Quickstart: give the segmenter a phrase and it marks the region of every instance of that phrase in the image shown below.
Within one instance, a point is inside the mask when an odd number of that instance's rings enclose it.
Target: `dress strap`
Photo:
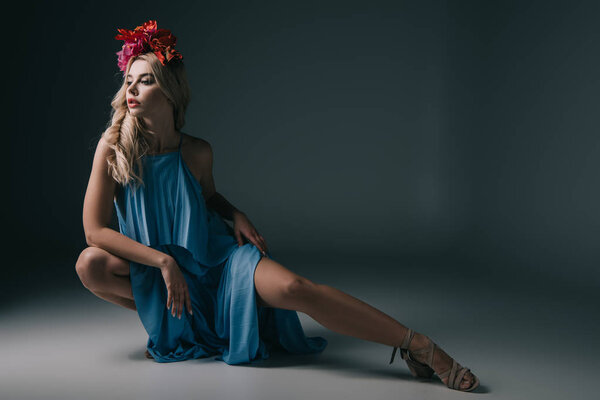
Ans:
[[[178,152],[180,151],[183,137],[183,133],[180,132],[180,139],[178,147]]]

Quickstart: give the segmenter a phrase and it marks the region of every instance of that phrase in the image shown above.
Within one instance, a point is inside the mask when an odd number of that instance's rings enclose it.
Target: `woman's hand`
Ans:
[[[233,214],[234,233],[240,247],[244,244],[243,242],[242,235],[245,237],[260,250],[262,254],[266,256],[267,247],[266,242],[262,236],[257,232],[253,225],[243,212],[235,210]]]
[[[189,295],[188,287],[181,269],[172,257],[165,266],[161,268],[162,275],[168,291],[167,310],[172,305],[171,311],[173,318],[177,312],[178,314],[178,318],[181,319],[181,314],[185,304],[191,316],[193,315],[191,303],[191,299]]]

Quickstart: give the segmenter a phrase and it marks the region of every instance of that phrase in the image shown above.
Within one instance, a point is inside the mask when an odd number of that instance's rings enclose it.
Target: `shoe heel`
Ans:
[[[428,365],[417,361],[412,358],[408,350],[410,343],[411,342],[415,332],[409,328],[405,337],[402,344],[394,347],[390,361],[390,365],[393,361],[397,350],[400,348],[401,358],[405,360],[409,369],[411,373],[414,377],[427,378],[431,378],[435,371]],[[421,352],[424,350],[421,349],[417,352]]]
[[[430,378],[434,375],[434,370],[428,366],[424,364],[413,361],[414,360],[407,359],[406,362],[409,369],[411,373],[414,377],[425,378]]]

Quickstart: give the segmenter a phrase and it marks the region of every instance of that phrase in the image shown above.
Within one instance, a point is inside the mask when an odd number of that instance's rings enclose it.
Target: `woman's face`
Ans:
[[[161,90],[153,77],[149,63],[144,60],[138,59],[133,62],[126,78],[127,89],[126,96],[128,108],[131,114],[142,118],[146,117],[159,118],[167,113],[172,113],[172,108],[167,98]]]

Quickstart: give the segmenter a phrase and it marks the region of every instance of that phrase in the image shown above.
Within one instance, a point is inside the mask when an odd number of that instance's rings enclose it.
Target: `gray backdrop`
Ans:
[[[351,273],[378,273],[378,258],[407,269],[411,259],[444,273],[470,275],[484,284],[498,278],[535,280],[538,275],[573,285],[599,285],[597,235],[599,231],[597,173],[600,149],[598,134],[598,45],[600,37],[597,2],[522,1],[236,2],[72,3],[68,7],[39,1],[16,6],[18,11],[5,17],[9,25],[3,65],[10,96],[5,109],[5,169],[10,183],[2,199],[6,229],[3,304],[19,301],[19,295],[80,285],[74,269],[76,258],[86,245],[82,224],[82,205],[96,143],[109,118],[110,100],[118,88],[120,77],[115,54],[123,43],[114,39],[118,27],[131,29],[149,19],[174,32],[186,64],[193,95],[184,132],[210,141],[215,152],[214,174],[217,190],[248,216],[267,241],[275,259],[290,255],[348,263]],[[349,263],[357,259],[374,261],[367,264]]]

